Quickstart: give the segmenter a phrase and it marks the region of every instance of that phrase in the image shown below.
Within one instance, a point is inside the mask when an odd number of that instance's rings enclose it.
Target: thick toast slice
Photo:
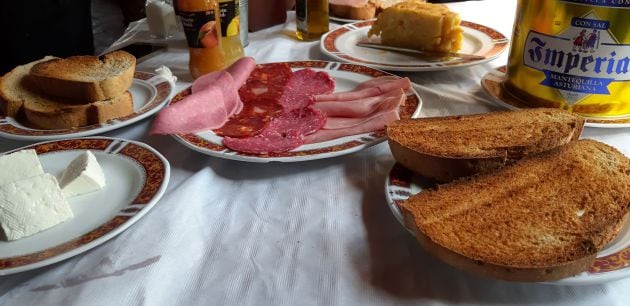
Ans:
[[[617,150],[605,144],[592,140],[579,140],[546,152],[527,157],[511,165],[492,173],[482,174],[453,182],[412,196],[401,204],[406,226],[414,232],[420,244],[429,252],[451,265],[472,272],[501,279],[515,281],[546,281],[564,278],[585,271],[600,250],[616,236],[630,210],[630,160]]]
[[[74,56],[63,59],[56,59],[36,64],[30,70],[30,76],[36,86],[47,95],[81,103],[86,103],[110,99],[118,97],[131,87],[137,59],[132,55],[124,51],[115,51],[104,55],[102,59],[95,56]]]
[[[495,170],[528,155],[545,151],[578,139],[582,132],[585,120],[581,116],[558,109],[540,108],[514,111],[506,111],[460,116],[436,117],[413,119],[405,119],[397,121],[387,127],[388,142],[394,158],[405,167],[424,176],[442,182],[447,182],[460,177]]]
[[[30,80],[29,70],[37,63],[53,59],[51,56],[44,59],[16,67],[0,79],[0,104],[5,115],[22,120],[26,118],[26,124],[40,129],[72,129],[87,125],[103,123],[109,120],[133,114],[133,100],[130,92],[126,91],[111,99],[85,103],[68,103],[65,99],[49,97],[34,90]]]
[[[67,104],[48,100],[44,101],[38,100],[29,100],[25,102],[24,107],[25,116],[28,122],[34,127],[42,129],[72,129],[88,125],[105,123],[110,120],[126,116],[133,113],[133,101],[131,92],[127,91],[115,98],[92,102],[87,104]]]
[[[56,58],[51,56],[46,56],[46,57],[36,61],[31,62],[27,64],[18,66],[13,69],[0,78],[0,111],[6,116],[15,118],[20,116],[22,112],[22,108],[24,101],[30,99],[34,96],[44,98],[39,95],[27,89],[28,85],[25,76],[27,76],[31,68],[38,63],[54,59]]]

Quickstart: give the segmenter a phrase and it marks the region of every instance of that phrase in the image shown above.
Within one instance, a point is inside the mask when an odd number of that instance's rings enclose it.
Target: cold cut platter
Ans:
[[[384,124],[397,118],[419,117],[422,101],[407,78],[402,78],[386,72],[360,65],[326,61],[297,61],[291,62],[258,64],[245,83],[238,92],[245,105],[238,106],[238,115],[234,116],[220,128],[201,132],[179,133],[171,135],[178,141],[187,147],[211,156],[249,162],[293,162],[334,157],[359,151],[379,143],[385,140]],[[191,95],[195,89],[195,85],[174,96],[171,106]],[[244,137],[253,130],[260,130],[254,136]],[[295,130],[308,131],[302,135],[293,135]],[[280,104],[271,101],[280,100]]]

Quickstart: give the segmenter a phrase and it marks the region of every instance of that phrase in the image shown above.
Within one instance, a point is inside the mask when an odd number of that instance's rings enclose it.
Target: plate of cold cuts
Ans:
[[[422,101],[407,78],[402,78],[386,72],[360,65],[327,61],[300,61],[256,64],[252,58],[247,57],[238,61],[224,71],[217,72],[198,78],[191,87],[177,94],[168,106],[157,115],[151,130],[151,134],[170,134],[179,142],[192,149],[212,156],[248,162],[293,162],[334,157],[359,151],[385,141],[385,125],[401,118],[419,117]]]

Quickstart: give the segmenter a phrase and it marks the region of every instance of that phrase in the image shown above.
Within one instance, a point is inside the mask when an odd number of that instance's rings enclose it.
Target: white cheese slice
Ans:
[[[89,151],[87,151],[71,161],[60,177],[59,182],[62,192],[66,197],[70,197],[96,191],[101,189],[106,186],[105,176],[95,156]]]
[[[16,181],[0,186],[0,227],[4,236],[8,240],[15,240],[32,235],[41,231],[48,229],[73,217],[73,214],[67,201],[60,190],[57,180],[52,174],[43,174]]]
[[[17,180],[40,175],[45,174],[35,150],[31,149],[18,151],[13,153],[0,156],[0,186]]]

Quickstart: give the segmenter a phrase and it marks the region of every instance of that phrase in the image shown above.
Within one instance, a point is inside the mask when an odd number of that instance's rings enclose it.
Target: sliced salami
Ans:
[[[311,69],[303,69],[295,72],[286,87],[280,100],[280,103],[284,109],[285,112],[292,112],[292,111],[304,108],[314,103],[313,96],[318,95],[330,94],[334,91],[335,81],[330,76],[330,75],[324,72],[317,72]]]
[[[276,64],[258,65],[252,72],[245,83],[238,91],[243,104],[242,109],[237,115],[229,119],[227,123],[220,128],[214,131],[217,135],[232,137],[236,137],[240,138],[252,136],[260,133],[271,120],[273,118],[281,114],[283,110],[279,100],[285,90],[287,83],[291,80],[293,73],[289,65],[285,63],[278,63]]]
[[[223,144],[234,151],[257,154],[270,154],[284,152],[294,149],[304,144],[304,136],[315,132],[321,129],[324,125],[326,121],[326,116],[320,111],[310,107],[300,110],[296,110],[292,112],[282,114],[278,117],[274,118],[259,134],[251,137],[243,138],[224,137]]]

